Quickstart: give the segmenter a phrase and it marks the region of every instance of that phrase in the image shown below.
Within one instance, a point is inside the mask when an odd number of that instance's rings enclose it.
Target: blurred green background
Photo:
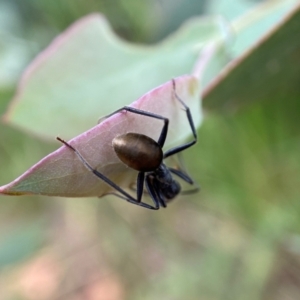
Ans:
[[[139,208],[112,197],[97,199],[73,199],[38,197],[0,197],[0,299],[10,300],[53,299],[202,299],[300,299],[300,244],[299,227],[300,207],[299,203],[300,165],[299,153],[300,141],[300,92],[297,86],[299,72],[284,68],[278,77],[272,78],[264,85],[253,90],[247,79],[240,80],[241,76],[234,77],[220,93],[225,93],[221,101],[211,93],[204,100],[206,119],[198,131],[199,143],[185,153],[184,157],[189,171],[202,188],[199,194],[180,197],[165,209],[154,212]],[[194,15],[219,13],[232,20],[258,3],[258,1],[222,1],[170,0],[128,1],[73,0],[59,1],[35,0],[1,0],[0,8],[0,115],[4,113],[14,93],[18,79],[25,67],[55,36],[80,17],[92,12],[101,12],[105,14],[118,34],[131,41],[141,43],[157,42],[178,28],[183,21]],[[40,159],[59,146],[54,143],[50,144],[0,122],[0,185],[13,180]],[[239,109],[229,96],[236,91],[241,98],[253,103]],[[245,69],[259,79],[259,59],[264,59],[263,55]],[[295,69],[300,67],[299,59],[300,47],[293,47]],[[281,84],[288,77],[291,84]],[[271,56],[272,48],[267,49]]]

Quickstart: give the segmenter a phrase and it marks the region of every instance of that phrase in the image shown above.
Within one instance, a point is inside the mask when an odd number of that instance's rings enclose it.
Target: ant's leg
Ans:
[[[132,107],[128,106],[124,106],[124,107],[119,109],[105,117],[105,119],[111,116],[124,110],[129,112],[137,114],[162,120],[164,121],[164,125],[161,132],[160,136],[157,143],[159,144],[161,148],[162,148],[165,142],[167,135],[168,129],[169,119],[160,115],[142,110]],[[101,121],[104,119],[102,118],[99,120]]]
[[[175,163],[175,167],[170,167],[168,168],[170,172],[174,174],[180,178],[184,181],[193,186],[194,187],[186,190],[181,190],[180,194],[182,195],[186,195],[198,192],[200,189],[199,185],[192,179],[188,173],[182,158],[182,152],[180,152],[173,156],[172,155],[172,159],[175,159],[175,157],[177,158],[177,162]]]
[[[155,205],[155,209],[159,210],[158,209],[160,208],[160,204],[161,202],[158,195],[157,194],[157,189],[154,187],[153,182],[150,177],[151,177],[151,175],[147,175],[145,180],[146,188],[149,194]]]
[[[198,192],[200,189],[200,188],[197,183],[195,183],[191,177],[187,174],[185,173],[181,170],[176,169],[172,168],[169,168],[170,172],[171,172],[179,177],[183,180],[190,184],[196,186],[193,188],[188,190],[182,191],[181,190],[181,194],[186,195],[186,194],[190,194]]]
[[[167,206],[164,195],[163,195],[157,182],[158,181],[154,181],[153,185],[154,185],[155,190],[157,191],[158,199],[160,203],[160,205],[164,207],[165,209]]]
[[[170,172],[174,174],[189,184],[193,186],[194,186],[194,188],[182,191],[181,190],[181,194],[189,194],[194,193],[200,190],[200,188],[198,184],[194,182],[194,181],[190,176],[188,173],[182,158],[182,152],[179,152],[178,154],[174,156],[173,155],[173,160],[175,156],[176,156],[178,161],[175,163],[176,167],[169,167]]]
[[[170,165],[174,166],[173,167],[169,167],[169,170],[174,174],[175,174],[188,183],[192,185],[194,184],[194,183],[193,179],[189,176],[187,170],[183,161],[182,152],[180,152],[170,158],[168,159],[174,160],[174,164],[173,162],[170,162]],[[178,159],[175,159],[176,158]]]
[[[182,170],[169,167],[168,169],[174,174],[176,175],[188,183],[192,185],[194,184],[194,182],[190,176],[182,171]]]
[[[145,173],[143,172],[139,172],[138,175],[136,182],[136,189],[134,191],[136,192],[137,196],[136,202],[141,203],[142,195],[143,197],[144,185]],[[127,199],[123,197],[118,194],[113,192],[109,193],[109,194],[117,196],[120,198],[125,199]]]
[[[175,147],[165,152],[164,157],[165,158],[180,152],[190,147],[196,143],[197,141],[197,135],[196,131],[192,117],[189,107],[185,104],[183,100],[177,95],[176,90],[176,86],[175,81],[176,80],[172,79],[174,94],[177,100],[184,106],[184,110],[186,111],[187,118],[194,137],[194,140],[185,144]]]
[[[142,202],[141,201],[134,198],[120,187],[104,175],[91,167],[89,164],[83,157],[75,148],[65,141],[58,137],[57,136],[57,140],[64,144],[66,146],[70,149],[75,152],[75,153],[82,162],[86,168],[99,178],[112,187],[117,191],[123,195],[119,197],[133,204],[141,206],[150,209],[154,210],[157,209],[157,208]],[[142,186],[142,190],[137,192],[137,195],[141,197],[143,191],[143,187]],[[138,185],[140,190],[141,188],[141,182],[137,182],[137,187]],[[142,179],[143,176],[139,176],[138,178]]]
[[[157,194],[156,189],[156,187],[154,187],[149,175],[146,178],[145,182],[147,191],[153,201],[155,205],[156,206],[151,206],[153,210],[157,210],[160,208],[160,204],[161,205],[166,208],[166,205]],[[143,192],[144,185],[141,183],[144,183],[144,172],[140,172],[138,176],[136,186],[137,184],[137,188],[133,189],[137,192],[137,202],[143,204],[147,205],[147,209],[149,205],[140,201],[141,200]],[[125,200],[127,200],[127,198],[123,196],[113,192],[109,193],[105,195],[113,195]],[[138,205],[140,204],[135,203]]]
[[[146,177],[146,187],[150,196],[152,199],[155,205],[154,207],[142,202],[141,201],[141,197],[142,199],[144,185],[145,173],[140,171],[137,180],[137,199],[135,204],[144,206],[145,207],[149,208],[149,206],[154,210],[158,210],[160,206],[159,202],[164,206],[162,207],[166,207],[166,205],[162,202],[160,198],[157,200],[156,190],[153,186],[152,182],[150,180],[149,176]],[[126,198],[121,195],[114,193],[110,193],[122,199],[127,200],[127,198]]]
[[[136,182],[137,188],[137,200],[135,201],[140,202],[141,202],[142,197],[143,193],[144,185],[145,173],[143,172],[139,172],[137,179],[137,184]]]

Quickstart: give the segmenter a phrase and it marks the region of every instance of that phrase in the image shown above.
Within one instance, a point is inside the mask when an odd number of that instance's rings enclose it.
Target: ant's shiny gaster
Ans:
[[[108,116],[109,117],[124,110],[133,113],[162,120],[164,123],[158,141],[155,140],[143,134],[129,132],[115,137],[112,142],[113,149],[118,157],[124,164],[138,172],[136,184],[136,198],[131,195],[107,177],[92,167],[73,146],[58,137],[56,138],[73,151],[74,151],[85,166],[98,177],[112,187],[118,192],[117,196],[131,203],[150,209],[158,210],[161,207],[166,207],[168,202],[176,197],[180,193],[181,189],[180,184],[172,177],[175,175],[193,186],[194,183],[190,176],[180,169],[169,168],[164,163],[164,159],[183,151],[192,146],[197,142],[197,135],[189,107],[180,99],[176,92],[175,79],[172,80],[174,96],[181,104],[186,112],[187,117],[194,139],[187,143],[170,149],[163,153],[163,147],[167,136],[169,123],[168,118],[149,112],[127,106],[117,110]],[[154,206],[148,204],[142,201],[144,186],[146,184],[146,189],[153,201]]]

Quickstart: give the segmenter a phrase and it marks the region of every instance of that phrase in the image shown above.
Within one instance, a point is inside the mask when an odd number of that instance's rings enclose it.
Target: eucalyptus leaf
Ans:
[[[92,196],[102,196],[113,189],[86,168],[73,151],[64,145],[56,151],[50,154],[43,159],[14,181],[7,185],[0,188],[0,193],[10,195],[39,194],[55,196],[77,197]],[[123,164],[117,156],[112,146],[112,140],[118,135],[130,132],[134,132],[146,135],[156,140],[159,138],[163,125],[161,120],[156,120],[152,118],[123,111],[109,117],[96,126],[73,139],[69,142],[90,164],[94,168],[122,187],[127,187],[134,182],[137,172]],[[172,82],[169,82],[149,92],[135,102],[130,106],[146,111],[161,115],[169,119],[169,129],[165,146],[169,147],[175,143],[181,141],[191,134],[191,129],[185,112],[181,104],[175,97]],[[176,78],[176,92],[183,101],[190,107],[196,128],[200,123],[203,117],[199,106],[200,94],[200,87],[198,78],[194,76],[184,76]]]
[[[121,107],[129,104],[149,90],[177,76],[185,74],[190,74],[202,48],[210,40],[222,40],[222,34],[220,18],[196,18],[191,20],[184,25],[174,34],[156,46],[143,46],[130,44],[122,40],[113,33],[105,18],[98,14],[92,14],[78,21],[54,40],[52,44],[35,59],[24,73],[13,101],[4,119],[11,124],[41,137],[51,139],[58,134],[67,138],[71,138],[85,131],[95,125],[100,116],[104,116]]]
[[[298,54],[300,50],[300,7],[299,3],[291,8],[283,15],[276,27],[261,39],[258,44],[249,51],[227,65],[223,71],[222,75],[214,80],[205,90],[203,96],[205,100],[205,108],[214,111],[226,111],[235,112],[240,108],[255,102],[279,99],[286,101],[299,98],[300,59]]]

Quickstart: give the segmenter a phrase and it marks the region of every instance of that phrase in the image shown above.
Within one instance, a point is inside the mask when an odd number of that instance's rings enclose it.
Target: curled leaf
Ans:
[[[67,146],[62,146],[56,151],[47,156],[14,181],[0,188],[0,193],[11,195],[38,194],[70,197],[101,196],[111,191],[111,187],[106,184],[85,167],[75,154]],[[118,135],[129,132],[135,132],[144,134],[156,140],[159,136],[162,128],[162,121],[128,112],[123,111],[107,118],[99,124],[70,141],[71,145],[78,150],[91,166],[121,186],[126,187],[135,180],[137,173],[120,162],[112,147],[112,139]],[[161,115],[168,118],[170,122],[165,148],[176,145],[192,133],[184,110],[179,102],[174,96],[174,92],[171,80],[144,95],[130,106]],[[202,118],[199,104],[200,96],[199,81],[197,77],[187,75],[176,78],[176,92],[185,103],[190,107],[195,125],[199,126]]]

